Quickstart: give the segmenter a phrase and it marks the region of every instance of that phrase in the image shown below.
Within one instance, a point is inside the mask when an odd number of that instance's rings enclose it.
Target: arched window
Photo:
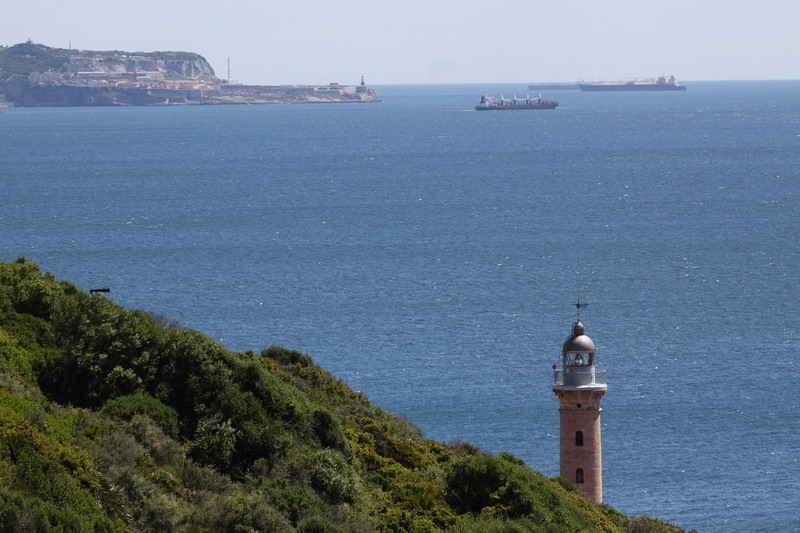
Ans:
[[[582,446],[584,445],[584,441],[583,432],[581,431],[577,431],[575,435],[575,445],[578,446]]]
[[[576,470],[576,484],[583,484],[584,482],[584,474],[583,469],[580,468]]]

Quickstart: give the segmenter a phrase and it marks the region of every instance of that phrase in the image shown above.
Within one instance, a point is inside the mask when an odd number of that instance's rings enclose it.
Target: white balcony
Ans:
[[[561,369],[554,369],[554,386],[565,387],[591,387],[606,388],[606,376],[605,371],[594,366],[568,366]]]

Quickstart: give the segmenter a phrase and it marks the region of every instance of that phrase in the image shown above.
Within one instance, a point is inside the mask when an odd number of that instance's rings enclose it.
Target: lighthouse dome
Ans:
[[[596,346],[590,337],[584,334],[585,328],[581,322],[579,320],[573,324],[572,333],[565,341],[562,348],[562,353],[596,353]]]

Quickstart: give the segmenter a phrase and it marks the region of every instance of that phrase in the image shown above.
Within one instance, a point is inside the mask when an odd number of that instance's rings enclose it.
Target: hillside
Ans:
[[[164,75],[164,79],[187,80],[199,80],[213,82],[219,81],[209,63],[197,53],[167,51],[159,52],[92,51],[55,48],[29,42],[0,49],[0,79],[7,79],[16,76],[27,76],[34,72],[50,72],[62,74],[93,73],[123,73],[127,72],[150,73],[157,72]]]
[[[0,531],[298,531],[302,532],[439,531],[476,532],[507,531],[681,532],[680,528],[647,517],[629,518],[611,508],[590,503],[564,480],[547,478],[508,453],[490,457],[469,444],[445,444],[425,439],[413,424],[379,408],[316,365],[307,355],[275,346],[260,352],[232,353],[200,333],[139,310],[126,310],[100,294],[90,295],[21,258],[11,263],[0,263]]]
[[[186,52],[148,52],[94,51],[53,48],[29,41],[5,48],[0,48],[0,102],[20,106],[89,106],[186,104],[199,102],[207,91],[212,91],[220,86],[220,81],[207,61],[198,54]]]

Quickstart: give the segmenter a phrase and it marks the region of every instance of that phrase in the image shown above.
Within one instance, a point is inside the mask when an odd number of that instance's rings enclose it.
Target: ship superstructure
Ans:
[[[515,96],[511,99],[506,99],[502,96],[498,99],[492,96],[482,96],[480,101],[475,108],[476,111],[495,110],[520,110],[529,109],[533,110],[542,109],[554,109],[558,106],[558,102],[554,101],[547,101],[543,100],[540,94],[536,99],[529,96],[523,99],[519,99]]]

